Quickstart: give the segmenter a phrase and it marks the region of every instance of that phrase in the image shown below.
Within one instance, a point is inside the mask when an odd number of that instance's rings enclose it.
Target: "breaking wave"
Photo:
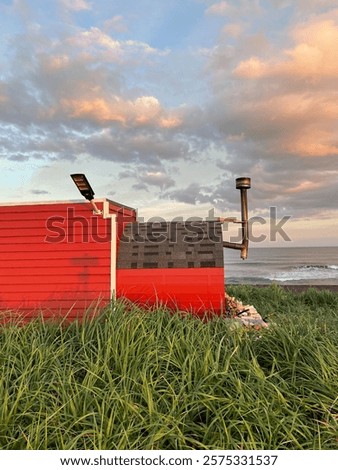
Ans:
[[[280,272],[276,272],[265,277],[272,281],[278,281],[282,282],[291,281],[314,280],[334,279],[337,278],[338,280],[338,265],[301,265],[303,266],[291,267],[286,270]]]

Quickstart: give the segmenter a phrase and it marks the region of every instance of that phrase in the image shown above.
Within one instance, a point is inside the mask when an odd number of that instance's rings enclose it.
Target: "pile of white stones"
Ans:
[[[254,306],[250,305],[245,305],[234,297],[232,297],[227,294],[225,294],[227,314],[233,319],[239,322],[246,327],[251,327],[255,329],[266,328],[268,327],[268,323],[263,320],[261,315],[259,314]]]

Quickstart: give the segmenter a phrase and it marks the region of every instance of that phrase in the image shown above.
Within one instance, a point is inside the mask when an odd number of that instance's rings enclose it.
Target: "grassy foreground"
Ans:
[[[277,287],[261,288],[239,286],[229,289],[229,293],[247,303],[253,304],[270,325],[268,330],[246,330],[233,321],[219,319],[203,322],[190,316],[170,315],[163,309],[148,313],[119,303],[96,319],[82,324],[56,325],[35,321],[23,327],[13,325],[0,329],[0,449],[301,449],[338,449],[338,293],[310,290],[300,294],[294,294]]]

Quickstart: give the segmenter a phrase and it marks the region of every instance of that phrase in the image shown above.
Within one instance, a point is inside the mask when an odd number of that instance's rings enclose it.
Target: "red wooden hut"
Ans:
[[[208,312],[219,314],[224,313],[224,273],[223,246],[242,250],[242,257],[246,256],[248,240],[247,228],[246,199],[242,200],[243,244],[223,242],[221,220],[141,223],[137,221],[136,210],[108,199],[93,199],[94,193],[84,175],[72,175],[80,191],[89,201],[70,201],[0,204],[0,312],[11,311],[30,318],[42,313],[45,317],[59,315],[72,319],[83,315],[87,310],[107,305],[112,299],[125,297],[144,306],[162,302],[171,307],[192,311],[201,316]],[[250,186],[249,178],[239,178],[237,187],[243,192]]]
[[[91,307],[108,303],[116,290],[116,260],[117,240],[122,233],[125,223],[136,220],[136,210],[106,199],[97,199],[96,204],[101,213],[94,214],[90,203],[82,201],[71,201],[1,204],[0,209],[0,310],[18,311],[28,317],[34,316],[42,312],[45,316],[61,314],[71,318]]]

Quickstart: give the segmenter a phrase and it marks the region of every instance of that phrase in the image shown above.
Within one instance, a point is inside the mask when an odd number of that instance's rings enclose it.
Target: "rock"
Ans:
[[[239,322],[244,326],[248,327],[252,327],[256,329],[265,328],[269,327],[268,326],[268,325],[262,318],[240,317],[235,317],[235,320]]]
[[[226,303],[227,307],[227,314],[232,318],[244,326],[256,329],[264,328],[268,328],[268,323],[266,323],[253,305],[243,305],[243,303],[230,296],[227,294],[225,294]]]

